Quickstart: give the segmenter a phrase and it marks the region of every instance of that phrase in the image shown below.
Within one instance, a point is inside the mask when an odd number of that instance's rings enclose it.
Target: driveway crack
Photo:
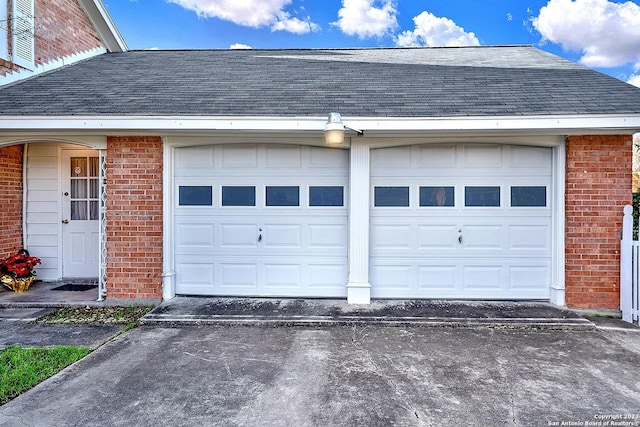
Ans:
[[[384,379],[392,388],[399,397],[399,401],[402,407],[404,407],[408,412],[412,414],[419,423],[423,425],[432,426],[427,421],[420,418],[419,411],[411,405],[411,403],[394,380],[387,374],[384,371],[376,362],[368,350],[358,343],[358,339],[356,335],[356,330],[357,326],[353,326],[352,331],[352,343],[357,351],[364,355],[370,366],[372,367],[375,374]],[[398,371],[399,369],[387,356],[386,358],[392,367]],[[367,336],[364,333],[362,337]],[[366,325],[362,330],[366,329]]]

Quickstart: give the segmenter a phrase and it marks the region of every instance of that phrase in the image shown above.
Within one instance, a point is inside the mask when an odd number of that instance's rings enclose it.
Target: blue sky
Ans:
[[[640,86],[640,1],[591,0],[102,0],[131,49],[325,48],[352,47],[443,46],[530,44],[633,84]]]

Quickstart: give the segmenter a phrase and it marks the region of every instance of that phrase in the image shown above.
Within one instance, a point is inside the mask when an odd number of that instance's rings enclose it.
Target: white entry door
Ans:
[[[414,297],[429,298],[547,299],[550,295],[551,267],[551,148],[481,144],[452,144],[448,145],[429,145],[373,150],[371,170],[371,280],[373,297],[408,298]]]
[[[175,157],[175,246],[176,290],[177,294],[244,296],[293,296],[342,297],[346,295],[347,271],[347,188],[348,154],[345,150],[314,147],[271,145],[229,145],[178,148]]]
[[[99,162],[98,153],[92,150],[63,150],[62,157],[63,185],[62,197],[63,203],[62,219],[63,239],[63,278],[92,278],[98,276],[99,246]]]

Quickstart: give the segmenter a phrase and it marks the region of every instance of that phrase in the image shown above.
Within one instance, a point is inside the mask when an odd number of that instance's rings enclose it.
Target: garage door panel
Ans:
[[[492,225],[470,225],[466,224],[460,229],[464,231],[460,234],[462,238],[461,242],[465,250],[502,250],[505,246],[504,230],[502,226]]]
[[[532,174],[536,173],[530,169],[539,169],[538,173],[545,175],[548,175],[548,171],[551,160],[551,150],[545,150],[538,147],[518,146],[510,146],[508,151],[509,160],[508,167]]]
[[[373,233],[376,237],[372,242],[372,250],[374,251],[380,249],[392,250],[405,249],[412,249],[411,240],[411,231],[412,227],[409,225],[375,224],[373,227]]]
[[[413,276],[414,267],[406,262],[403,265],[399,259],[398,264],[388,263],[375,263],[371,265],[371,282],[376,284],[372,291],[372,297],[399,296],[415,287]]]
[[[511,225],[509,228],[509,243],[508,248],[511,250],[532,250],[543,251],[542,255],[549,252],[550,244],[550,227],[547,225]]]
[[[265,224],[263,229],[264,247],[266,249],[278,248],[299,249],[302,247],[302,226],[295,224]]]
[[[346,252],[347,248],[346,242],[347,244],[348,229],[347,225],[343,223],[344,224],[313,224],[308,226],[307,231],[307,236],[309,236],[309,247],[316,249],[327,249],[331,250],[340,249]]]
[[[336,283],[341,283],[347,275],[347,267],[344,263],[327,261],[324,263],[317,263],[309,264],[308,270],[310,275],[309,282],[309,288],[312,288],[320,290],[325,289],[334,289]]]
[[[252,263],[221,262],[219,265],[220,273],[220,279],[219,284],[220,288],[226,289],[233,292],[235,289],[254,290],[258,290],[258,269],[256,264]]]
[[[310,147],[309,150],[309,167],[312,168],[330,168],[328,169],[343,171],[348,169],[348,156],[345,156],[343,151],[339,150],[330,150],[323,148]]]
[[[390,166],[406,155],[408,148],[397,149],[400,156],[394,156],[394,149],[372,150],[371,193],[373,199],[375,187],[409,186],[409,206],[392,208],[371,205],[370,276],[373,297],[409,298],[413,297],[470,298],[500,299],[505,298],[548,298],[550,291],[551,239],[551,201],[548,196],[551,185],[551,149],[536,147],[475,144],[412,146],[413,162],[410,168]],[[511,206],[512,186],[533,187],[546,189],[546,200],[543,206]],[[500,190],[499,206],[465,206],[465,191],[466,187],[489,187]],[[448,188],[454,206],[438,206],[420,199],[421,191],[432,194],[439,187]]]
[[[545,289],[540,285],[548,282],[550,277],[550,265],[520,265],[516,264],[509,267],[509,289],[517,291],[523,290],[536,292],[538,296],[546,296],[544,293]]]
[[[266,262],[263,266],[265,278],[264,283],[264,288],[271,288],[284,289],[282,288],[296,289],[300,288],[302,281],[302,266],[298,263],[293,263],[289,264],[277,262]]]
[[[174,170],[176,190],[180,186],[211,186],[212,199],[207,206],[176,206],[174,211],[175,223],[175,254],[177,294],[236,296],[314,296],[331,297],[346,296],[347,264],[348,219],[346,206],[348,177],[348,154],[345,150],[291,145],[271,145],[249,144],[211,146],[204,149],[176,148],[176,157],[181,158],[180,167]],[[270,186],[281,186],[297,188],[299,197],[295,206],[266,206],[265,189]],[[309,187],[331,186],[340,188],[343,199],[317,197],[310,204]],[[214,166],[206,171],[189,169],[189,159],[209,153],[212,160],[202,164]],[[242,191],[231,194],[230,187],[254,187],[254,197],[243,197],[251,192]],[[192,271],[206,271],[206,278]],[[228,206],[221,206],[225,199]]]
[[[449,168],[454,168],[457,166],[456,149],[456,145],[440,145],[436,146],[418,146],[413,150],[417,151],[416,156],[420,168],[438,169]]]
[[[502,146],[498,145],[489,145],[482,144],[478,145],[462,145],[461,168],[503,168],[503,163]]]
[[[214,265],[207,263],[184,261],[176,260],[176,275],[181,276],[181,281],[176,284],[176,293],[180,294],[188,291],[196,295],[209,295],[214,288],[213,284],[215,279],[214,269]]]
[[[220,224],[220,248],[247,248],[256,249],[258,246],[258,235],[259,237],[258,227],[254,224]]]
[[[501,291],[504,281],[503,277],[505,274],[503,264],[497,264],[495,265],[465,265],[462,267],[463,281],[463,289],[477,289]]]
[[[180,224],[176,224],[176,246],[178,251],[182,252],[193,251],[202,252],[213,251],[215,244],[215,228],[214,224],[178,223]]]
[[[418,281],[417,285],[418,289],[421,293],[439,290],[451,291],[455,291],[457,287],[459,272],[459,267],[455,265],[439,264],[435,264],[431,265],[418,265]]]
[[[221,161],[220,166],[223,169],[236,169],[240,168],[245,169],[253,169],[258,167],[258,147],[254,145],[223,145],[215,147]]]
[[[458,243],[457,236],[458,235],[457,230],[459,228],[454,225],[418,225],[418,250],[455,250]]]

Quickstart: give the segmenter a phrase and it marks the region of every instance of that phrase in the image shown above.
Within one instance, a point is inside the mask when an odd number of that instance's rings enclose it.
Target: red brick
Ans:
[[[163,151],[161,138],[157,137],[109,137],[107,152],[107,246],[107,297],[118,298],[162,298],[162,229],[163,225],[162,170]],[[145,159],[144,163],[140,162],[141,157]]]
[[[631,203],[631,136],[623,135],[610,136],[589,135],[567,137],[566,190],[566,229],[565,233],[566,245],[565,251],[566,261],[566,303],[569,308],[619,309],[619,237],[621,229],[622,213],[623,206]]]

